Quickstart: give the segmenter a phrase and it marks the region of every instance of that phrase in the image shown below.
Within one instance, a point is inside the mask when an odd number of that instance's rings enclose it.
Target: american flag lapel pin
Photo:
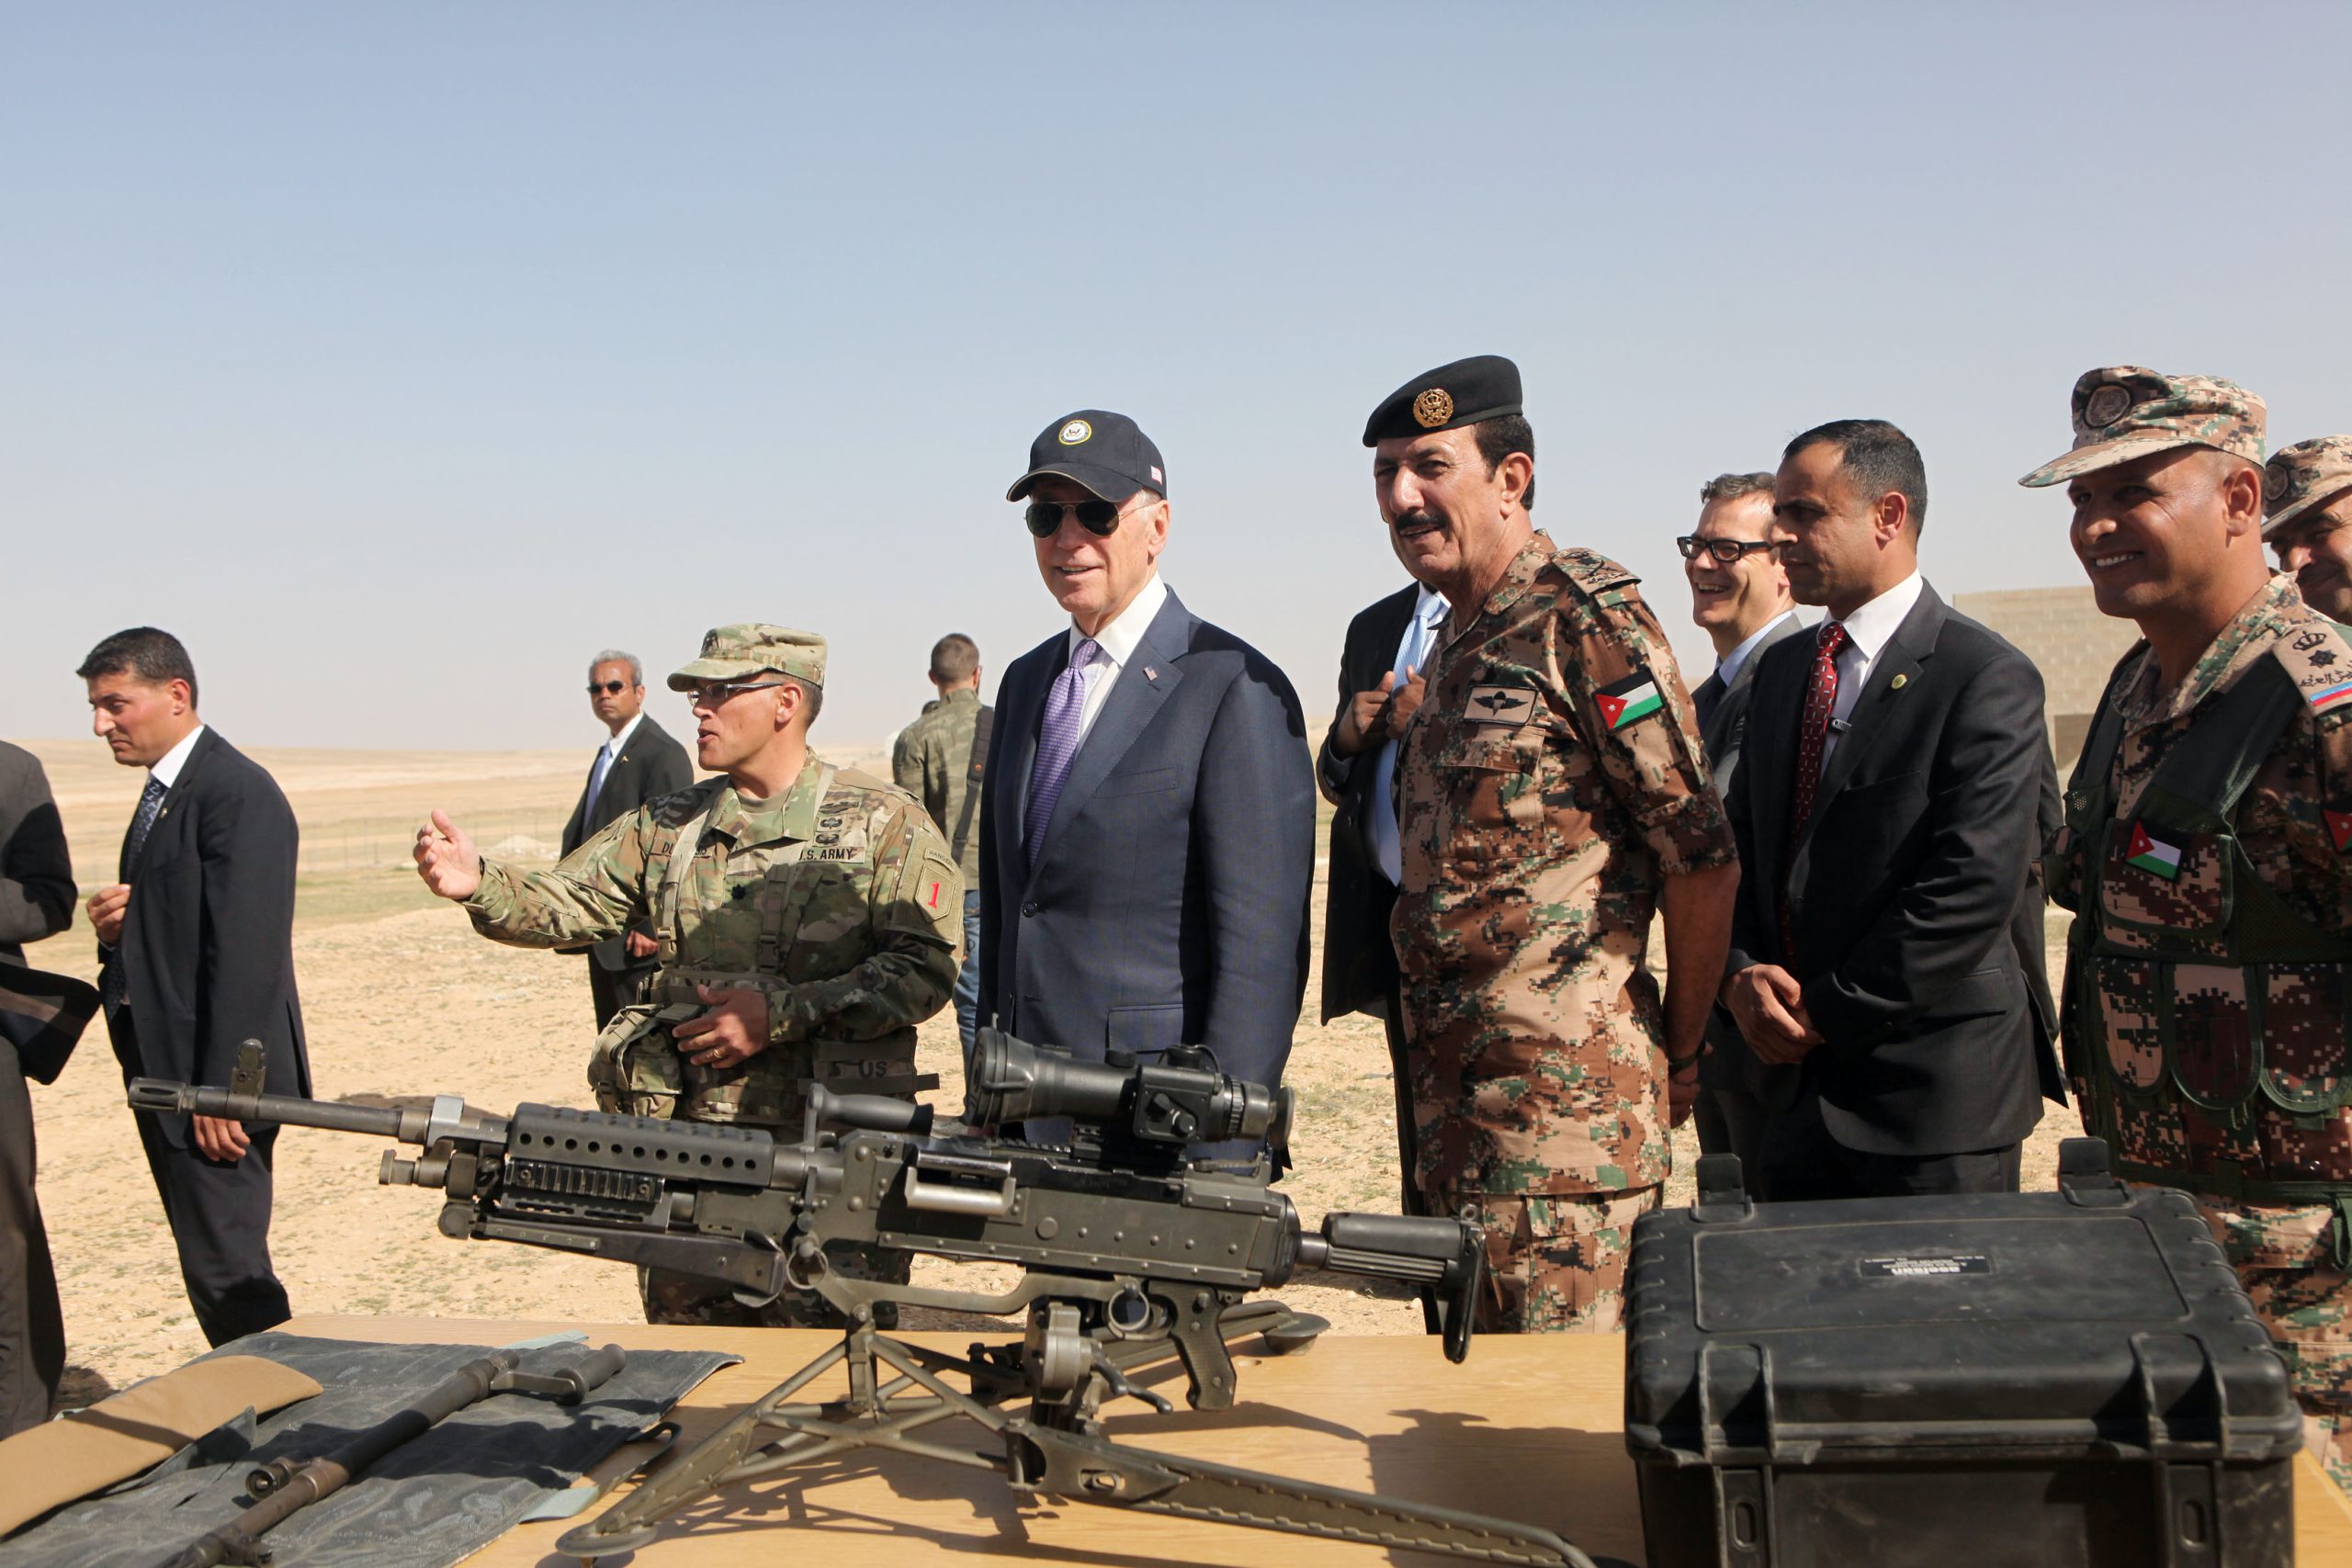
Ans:
[[[1156,667],[1145,666],[1143,671],[1147,681],[1156,682],[1158,676]]]

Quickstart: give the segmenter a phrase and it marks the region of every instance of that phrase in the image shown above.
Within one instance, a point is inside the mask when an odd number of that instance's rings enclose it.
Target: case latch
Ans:
[[[2058,1185],[2068,1203],[2079,1207],[2126,1207],[2131,1201],[2131,1191],[2111,1173],[2109,1149],[2105,1141],[2098,1138],[2072,1138],[2062,1141],[2059,1155]]]
[[[1755,1205],[1745,1190],[1741,1163],[1736,1155],[1721,1153],[1702,1156],[1697,1163],[1695,1176],[1697,1197],[1693,1209],[1694,1222],[1703,1224],[1739,1224],[1754,1218]]]

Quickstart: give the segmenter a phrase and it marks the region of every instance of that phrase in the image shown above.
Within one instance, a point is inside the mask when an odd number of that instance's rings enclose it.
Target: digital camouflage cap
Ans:
[[[697,658],[667,677],[670,689],[683,692],[706,683],[750,679],[766,671],[790,676],[822,689],[828,651],[825,637],[813,633],[758,623],[739,623],[716,627],[706,633]]]
[[[2267,540],[2300,517],[2352,489],[2352,435],[2329,435],[2297,443],[2278,450],[2266,465],[2264,494],[2266,517],[2262,536]]]
[[[2030,488],[2052,485],[2156,452],[2199,445],[2236,455],[2259,465],[2264,457],[2266,406],[2261,397],[2228,380],[2199,376],[2171,376],[2139,367],[2124,366],[2088,370],[2075,384],[2072,403],[2075,440],[2070,452],[2027,475],[2018,482]]]

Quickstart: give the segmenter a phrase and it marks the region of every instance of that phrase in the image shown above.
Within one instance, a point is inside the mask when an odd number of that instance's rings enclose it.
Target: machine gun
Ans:
[[[1329,1324],[1248,1296],[1308,1268],[1411,1282],[1452,1302],[1444,1354],[1462,1361],[1485,1269],[1481,1234],[1463,1220],[1333,1213],[1306,1233],[1287,1196],[1269,1189],[1272,1165],[1192,1159],[1188,1145],[1232,1139],[1283,1141],[1291,1095],[1222,1076],[1204,1051],[1170,1052],[1159,1061],[1087,1063],[989,1031],[980,1035],[963,1126],[934,1130],[932,1107],[810,1087],[801,1142],[787,1145],[757,1130],[526,1104],[502,1118],[440,1096],[427,1109],[361,1108],[260,1093],[261,1047],[249,1041],[229,1089],[138,1079],[129,1092],[133,1108],[377,1134],[417,1147],[415,1157],[387,1150],[379,1179],[444,1190],[440,1229],[452,1237],[512,1241],[706,1277],[762,1305],[788,1290],[814,1292],[848,1320],[844,1338],[557,1546],[589,1560],[640,1548],[662,1520],[731,1482],[817,1463],[859,1447],[887,1448],[1004,1474],[1016,1489],[1080,1501],[1498,1562],[1591,1566],[1578,1550],[1541,1529],[1116,1445],[1103,1436],[1097,1412],[1107,1395],[1173,1408],[1132,1374],[1174,1357],[1183,1366],[1193,1408],[1227,1409],[1237,1391],[1229,1342],[1260,1333],[1277,1352],[1306,1344]],[[866,1243],[962,1261],[1019,1265],[1023,1276],[999,1295],[860,1279],[830,1266],[827,1246]],[[898,1304],[1027,1318],[1024,1338],[951,1356],[881,1332]],[[1077,1128],[1069,1146],[1035,1145],[966,1130],[1061,1116]],[[997,1436],[999,1451],[972,1451],[912,1435],[960,1416]],[[797,1401],[808,1383],[845,1365],[847,1399]]]

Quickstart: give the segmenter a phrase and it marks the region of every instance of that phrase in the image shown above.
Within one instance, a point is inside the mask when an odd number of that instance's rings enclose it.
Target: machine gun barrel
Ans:
[[[130,1083],[128,1099],[132,1109],[167,1113],[198,1114],[233,1120],[311,1127],[388,1137],[421,1145],[430,1142],[437,1114],[446,1105],[456,1105],[458,1114],[441,1135],[452,1131],[493,1132],[502,1121],[465,1110],[462,1102],[444,1096],[429,1110],[396,1107],[367,1107],[142,1077]]]

